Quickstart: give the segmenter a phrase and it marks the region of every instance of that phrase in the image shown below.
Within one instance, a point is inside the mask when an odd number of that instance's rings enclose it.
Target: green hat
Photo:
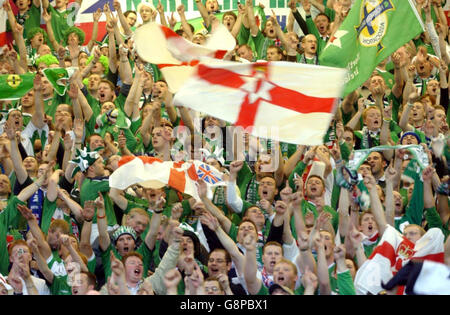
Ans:
[[[88,147],[86,147],[82,150],[76,149],[76,158],[74,159],[69,162],[77,165],[73,171],[72,174],[72,178],[79,171],[84,172],[92,165],[94,164],[96,160],[100,157],[99,150],[103,149],[103,147],[99,147],[97,148],[93,151],[88,151]]]
[[[107,56],[101,55],[99,59],[99,62],[103,65],[105,69],[104,71],[104,75],[107,75],[109,70],[109,60]],[[88,58],[86,62],[86,65],[90,65],[88,64],[93,60],[94,56],[92,55],[89,57]]]
[[[54,64],[60,65],[58,59],[54,56],[50,54],[48,54],[46,55],[40,56],[40,57],[36,59],[36,66],[39,67],[40,63],[44,62],[47,66],[48,67],[49,67]]]
[[[46,42],[48,42],[48,37],[46,32],[42,28],[38,27],[34,27],[29,30],[31,31],[28,31],[26,42],[27,45],[31,45],[31,40],[36,34],[40,33],[43,35],[45,43]]]
[[[136,241],[137,237],[136,233],[132,227],[126,226],[121,226],[113,233],[113,237],[114,243],[116,243],[119,237],[125,234],[128,234],[132,236],[135,241]]]
[[[67,45],[68,37],[71,33],[76,33],[76,36],[77,34],[79,40],[79,44],[82,45],[84,43],[85,37],[85,33],[81,29],[74,26],[72,26],[65,30],[63,34],[64,38],[64,43],[65,47]]]

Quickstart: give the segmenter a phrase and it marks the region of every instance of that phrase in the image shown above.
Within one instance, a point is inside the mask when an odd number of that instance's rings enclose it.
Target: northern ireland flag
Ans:
[[[393,226],[388,225],[378,245],[369,258],[358,270],[354,282],[357,294],[364,295],[369,293],[375,295],[382,291],[381,283],[386,283],[407,263],[412,260],[417,261],[422,261],[427,260],[444,263],[444,236],[441,230],[437,228],[431,228],[414,244],[396,230]]]
[[[255,136],[272,139],[293,144],[316,145],[322,144],[335,110],[336,99],[342,95],[343,80],[347,70],[342,69],[286,62],[245,63],[217,61],[199,64],[191,77],[182,87],[175,96],[174,101],[175,105],[188,107],[200,112],[213,116],[248,130]]]
[[[179,35],[169,28],[155,23],[147,23],[136,30],[134,39],[137,52],[140,57],[144,60],[151,63],[156,64],[163,74],[165,79],[168,84],[169,90],[173,93],[177,92],[182,85],[192,74],[194,70],[194,66],[198,64],[200,59],[205,57],[221,59],[225,56],[227,52],[233,50],[235,46],[235,40],[223,24],[219,24],[211,33],[204,45],[198,45],[191,42]]]
[[[109,179],[110,187],[116,188],[122,190],[126,189],[131,186],[138,184],[143,187],[157,189],[166,186],[173,188],[182,193],[187,194],[199,200],[196,183],[197,180],[202,179],[206,182],[208,186],[213,186],[226,185],[222,178],[222,174],[214,168],[199,161],[181,162],[163,161],[157,158],[152,157],[140,156],[136,157],[132,156],[124,156],[119,162],[119,167],[111,175]]]

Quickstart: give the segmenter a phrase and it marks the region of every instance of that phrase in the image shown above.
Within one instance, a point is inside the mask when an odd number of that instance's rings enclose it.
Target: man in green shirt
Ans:
[[[64,34],[65,30],[74,25],[75,20],[78,11],[81,4],[82,0],[77,0],[78,6],[71,6],[69,9],[68,6],[69,0],[55,0],[55,6],[50,5],[48,0],[42,0],[43,8],[47,10],[51,15],[51,23],[54,35],[56,42],[60,43],[64,41]]]
[[[317,52],[318,42],[317,44],[317,39],[314,34],[309,34],[305,36],[304,36],[301,42],[301,45],[304,51],[305,52],[301,55],[297,55],[297,62],[305,64],[313,64],[317,65],[318,63]]]

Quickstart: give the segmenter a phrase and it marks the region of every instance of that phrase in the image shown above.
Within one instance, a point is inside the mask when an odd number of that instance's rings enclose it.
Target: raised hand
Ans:
[[[301,279],[301,281],[304,287],[313,290],[311,291],[315,291],[317,289],[318,285],[318,278],[316,274],[309,269],[309,266],[306,266],[305,271]]]
[[[29,221],[36,220],[36,218],[30,209],[24,205],[19,205],[21,204],[17,205],[17,209],[26,220]]]
[[[173,205],[171,212],[171,218],[178,221],[181,217],[183,210],[182,204],[179,202]]]
[[[97,11],[96,10],[93,14],[93,20],[94,22],[98,22],[102,14],[102,12],[100,8],[98,8]]]
[[[247,250],[251,251],[252,250],[256,250],[256,239],[254,234],[252,233],[248,233],[244,238],[242,246],[243,245],[246,249]]]
[[[345,256],[346,252],[344,243],[334,247],[334,257],[336,261],[341,260],[345,260]]]
[[[431,181],[433,176],[435,172],[435,169],[431,166],[427,166],[422,172],[423,181]]]
[[[364,183],[367,188],[369,191],[374,188],[376,187],[376,182],[375,178],[371,175],[368,175],[364,177]]]
[[[164,279],[163,280],[166,287],[167,288],[175,288],[177,287],[179,282],[181,281],[182,277],[179,271],[175,268],[170,270],[164,275]]]
[[[283,201],[281,200],[277,200],[275,204],[275,210],[277,215],[284,216],[286,214],[287,208],[288,208],[286,203]]]
[[[84,203],[84,208],[82,212],[82,213],[84,220],[89,222],[92,221],[93,218],[95,213],[95,204],[93,200],[89,200]]]
[[[220,227],[218,220],[213,215],[206,211],[204,212],[203,212],[200,218],[200,222],[208,227],[210,230],[215,231]]]

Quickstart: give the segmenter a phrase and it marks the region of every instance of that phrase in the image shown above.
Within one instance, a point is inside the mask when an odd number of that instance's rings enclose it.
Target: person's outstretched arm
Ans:
[[[257,276],[257,262],[256,253],[257,249],[256,242],[256,236],[252,233],[248,233],[244,238],[244,244],[242,244],[246,250],[245,256],[244,271],[244,278],[246,283],[247,289],[250,295],[256,295],[260,290],[262,285],[262,281]]]
[[[364,178],[364,183],[367,188],[369,192],[370,199],[371,211],[374,217],[377,224],[380,236],[382,236],[388,224],[384,213],[383,207],[380,200],[376,186],[376,182],[374,177],[371,175],[369,175]]]

